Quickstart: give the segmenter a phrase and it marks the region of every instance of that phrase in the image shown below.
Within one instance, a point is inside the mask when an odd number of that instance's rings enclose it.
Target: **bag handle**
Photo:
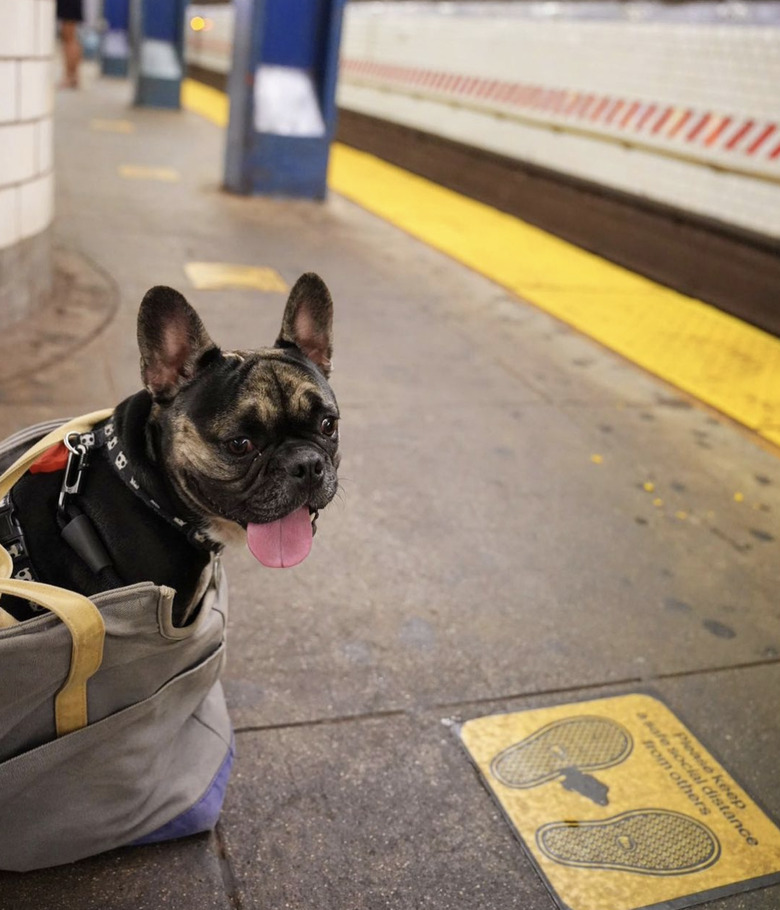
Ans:
[[[55,716],[57,737],[77,730],[87,725],[87,680],[101,667],[105,630],[103,618],[95,605],[87,598],[73,591],[51,585],[11,578],[13,563],[9,553],[0,545],[0,596],[8,594],[32,601],[51,611],[65,624],[71,636],[71,658],[69,675],[55,698]],[[45,436],[4,472],[0,479],[0,498],[7,494],[34,461],[49,448],[66,438],[69,434],[87,432],[97,423],[111,416],[112,410],[104,410],[79,417],[61,426]],[[18,621],[0,606],[0,629],[17,625]]]

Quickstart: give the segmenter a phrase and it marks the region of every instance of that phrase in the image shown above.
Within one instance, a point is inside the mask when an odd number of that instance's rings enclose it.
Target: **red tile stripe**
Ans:
[[[732,150],[747,133],[755,126],[755,122],[752,120],[747,120],[735,133],[730,140],[726,143],[725,148],[728,150]]]
[[[668,138],[671,139],[675,137],[689,121],[693,115],[692,111],[686,109],[670,130],[668,134]]]
[[[667,107],[655,123],[651,130],[654,135],[659,133],[673,112],[673,107]]]
[[[728,117],[723,117],[720,123],[705,139],[705,144],[709,147],[713,146],[715,143],[732,122],[732,118]]]
[[[620,122],[620,128],[625,129],[630,121],[633,117],[635,113],[639,110],[641,106],[641,102],[635,100],[630,106],[623,118]]]
[[[649,104],[640,117],[635,127],[635,131],[641,131],[649,119],[654,115],[657,110],[657,106],[654,104]]]
[[[712,115],[708,112],[703,115],[691,131],[686,136],[686,141],[691,142],[698,136],[711,119]]]
[[[776,131],[776,126],[773,124],[768,124],[754,141],[750,144],[746,150],[747,154],[752,156],[756,153],[770,135]]]
[[[630,130],[647,135],[658,141],[692,146],[713,151],[736,153],[780,163],[780,144],[767,141],[780,131],[777,123],[704,110],[682,109],[647,101],[491,79],[471,75],[363,60],[345,59],[340,64],[345,75],[418,88],[447,97],[475,98],[490,105],[532,111],[563,119],[585,121],[598,128],[621,132]]]

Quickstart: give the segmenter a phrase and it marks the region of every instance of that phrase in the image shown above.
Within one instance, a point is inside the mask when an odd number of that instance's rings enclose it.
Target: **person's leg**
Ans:
[[[79,67],[82,55],[81,47],[77,32],[77,21],[62,21],[61,26],[61,35],[65,67],[64,86],[74,88],[78,87]]]

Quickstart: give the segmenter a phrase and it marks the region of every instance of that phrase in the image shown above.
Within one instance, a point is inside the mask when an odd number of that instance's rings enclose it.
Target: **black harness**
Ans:
[[[219,553],[223,546],[210,540],[198,523],[182,518],[168,506],[161,504],[146,492],[136,478],[133,466],[121,447],[120,438],[116,435],[113,419],[108,419],[85,434],[71,433],[64,441],[69,454],[58,499],[57,519],[63,539],[87,565],[95,575],[104,576],[110,587],[118,587],[122,584],[113,567],[111,559],[87,515],[79,508],[78,499],[93,452],[104,449],[108,462],[122,482],[149,508],[187,538],[192,546],[210,553]],[[13,562],[12,577],[33,581],[37,580],[24,538],[24,534],[9,492],[0,502],[0,542],[11,555]]]
[[[0,543],[9,553],[13,562],[12,578],[34,581],[36,578],[32,564],[28,554],[23,531],[16,515],[10,494],[0,499]]]

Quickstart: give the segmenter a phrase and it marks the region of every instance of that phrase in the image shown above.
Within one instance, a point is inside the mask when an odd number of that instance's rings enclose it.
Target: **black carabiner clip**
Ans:
[[[78,495],[80,491],[84,472],[88,462],[88,448],[80,442],[74,443],[70,440],[74,437],[79,441],[79,434],[73,433],[68,435],[64,441],[69,454],[58,499],[58,511],[62,516],[67,514],[66,506],[68,498]]]

